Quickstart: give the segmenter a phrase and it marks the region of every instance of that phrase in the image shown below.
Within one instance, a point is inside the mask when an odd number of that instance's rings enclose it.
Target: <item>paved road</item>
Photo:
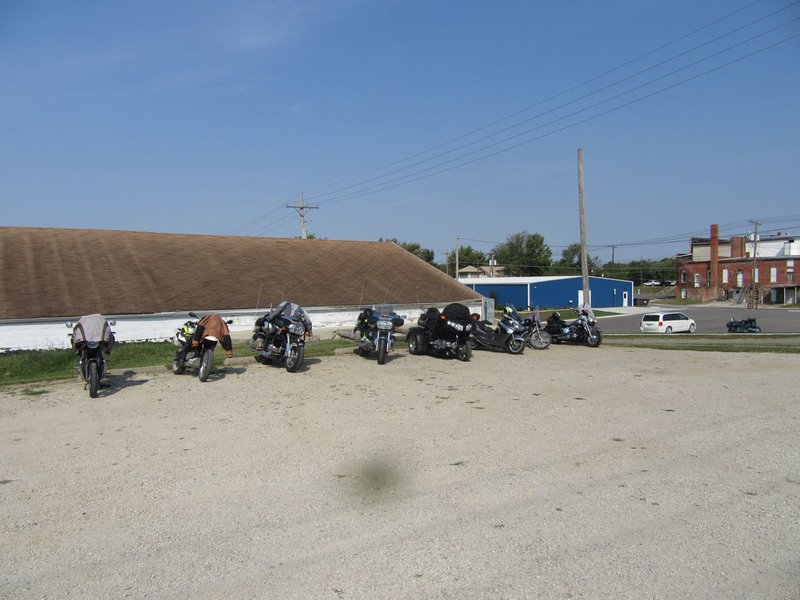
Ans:
[[[681,306],[652,304],[647,307],[624,309],[625,314],[618,316],[600,318],[600,326],[604,333],[619,334],[641,334],[639,327],[642,314],[646,312],[656,312],[660,310],[679,311],[697,321],[697,333],[727,333],[726,324],[730,319],[755,318],[763,333],[800,333],[800,307],[796,309],[776,308],[760,308],[756,310],[749,310],[739,306],[735,307],[723,304]]]

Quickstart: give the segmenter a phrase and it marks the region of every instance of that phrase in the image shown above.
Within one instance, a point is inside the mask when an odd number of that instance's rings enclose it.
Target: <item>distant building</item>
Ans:
[[[731,300],[751,305],[760,303],[781,304],[795,304],[800,302],[799,286],[795,274],[795,265],[800,263],[800,241],[793,236],[778,234],[765,237],[752,235],[746,236],[736,236],[726,239],[719,239],[719,226],[711,225],[709,238],[693,237],[690,242],[690,253],[676,256],[676,297],[706,301]]]
[[[583,302],[583,281],[581,276],[541,276],[529,277],[459,278],[460,282],[487,298],[494,298],[496,306],[512,305],[519,309],[579,307]],[[633,305],[633,281],[589,276],[590,303],[593,308],[623,307]]]
[[[501,277],[505,276],[505,268],[498,265],[484,265],[474,266],[470,265],[458,270],[458,279],[482,278],[487,277]]]

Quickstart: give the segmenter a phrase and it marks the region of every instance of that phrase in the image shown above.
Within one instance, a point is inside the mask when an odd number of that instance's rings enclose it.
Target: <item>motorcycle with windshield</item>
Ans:
[[[557,343],[566,342],[580,344],[584,344],[590,347],[599,347],[602,341],[602,334],[592,310],[588,308],[582,308],[577,319],[570,324],[563,320],[558,312],[554,312],[547,320],[547,324],[545,329],[550,335],[552,342]]]
[[[515,308],[509,306],[504,308],[502,317],[494,329],[490,320],[481,320],[476,312],[472,316],[474,329],[469,339],[470,346],[474,349],[483,348],[505,350],[512,354],[523,354],[526,342],[523,332],[522,320]]]
[[[358,315],[356,325],[353,332],[356,347],[355,352],[362,356],[367,356],[373,352],[377,352],[377,361],[379,365],[385,364],[387,354],[392,351],[396,338],[396,330],[404,324],[404,319],[395,313],[392,306],[381,305],[376,307],[366,308]]]
[[[453,303],[444,307],[441,312],[436,308],[429,308],[421,314],[418,320],[418,326],[410,328],[407,337],[408,350],[410,354],[415,355],[430,353],[446,356],[456,356],[459,360],[466,362],[470,360],[472,353],[472,348],[469,341],[474,328],[468,306],[457,303]]]
[[[79,357],[78,369],[81,377],[85,382],[85,388],[89,387],[89,394],[92,399],[98,397],[98,389],[101,379],[106,375],[106,367],[105,354],[110,354],[114,343],[114,333],[111,329],[117,322],[109,321],[99,314],[81,316],[77,323],[69,322],[65,325],[73,331],[69,334],[71,346]]]
[[[732,319],[727,322],[726,325],[728,333],[760,333],[761,329],[757,324],[755,318],[747,318],[745,319]]]
[[[250,345],[252,351],[256,353],[255,360],[261,364],[267,365],[283,360],[287,372],[297,372],[301,367],[304,360],[304,348],[306,335],[310,335],[312,330],[312,323],[306,312],[298,305],[288,301],[283,301],[275,308],[256,320]]]
[[[172,366],[172,373],[181,374],[188,369],[196,369],[200,382],[206,382],[213,368],[214,352],[217,343],[221,343],[231,356],[231,341],[227,325],[232,324],[232,320],[225,321],[220,316],[213,313],[202,318],[193,312],[189,312],[191,319],[186,321],[177,331],[173,339],[174,343],[177,347]]]

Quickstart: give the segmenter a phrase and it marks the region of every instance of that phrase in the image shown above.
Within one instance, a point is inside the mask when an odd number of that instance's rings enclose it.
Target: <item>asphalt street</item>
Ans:
[[[613,310],[623,312],[623,314],[599,318],[599,324],[604,334],[641,334],[639,327],[642,314],[650,312],[673,311],[682,312],[697,322],[697,334],[727,333],[726,323],[732,319],[755,318],[763,333],[800,333],[800,308],[777,308],[761,306],[756,310],[750,310],[743,307],[718,303],[703,305],[678,306],[666,304],[660,304],[651,301],[648,307],[636,307]],[[566,319],[570,321],[570,315],[562,314]]]

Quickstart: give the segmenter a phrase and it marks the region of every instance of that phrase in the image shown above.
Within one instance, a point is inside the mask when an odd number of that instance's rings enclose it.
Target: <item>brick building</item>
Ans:
[[[719,239],[719,225],[711,225],[709,238],[691,238],[691,253],[676,256],[676,297],[704,300],[702,301],[725,300],[746,302],[750,305],[762,303],[779,304],[792,304],[800,302],[799,283],[795,274],[795,266],[800,264],[800,240],[780,233],[766,237],[751,235]]]

